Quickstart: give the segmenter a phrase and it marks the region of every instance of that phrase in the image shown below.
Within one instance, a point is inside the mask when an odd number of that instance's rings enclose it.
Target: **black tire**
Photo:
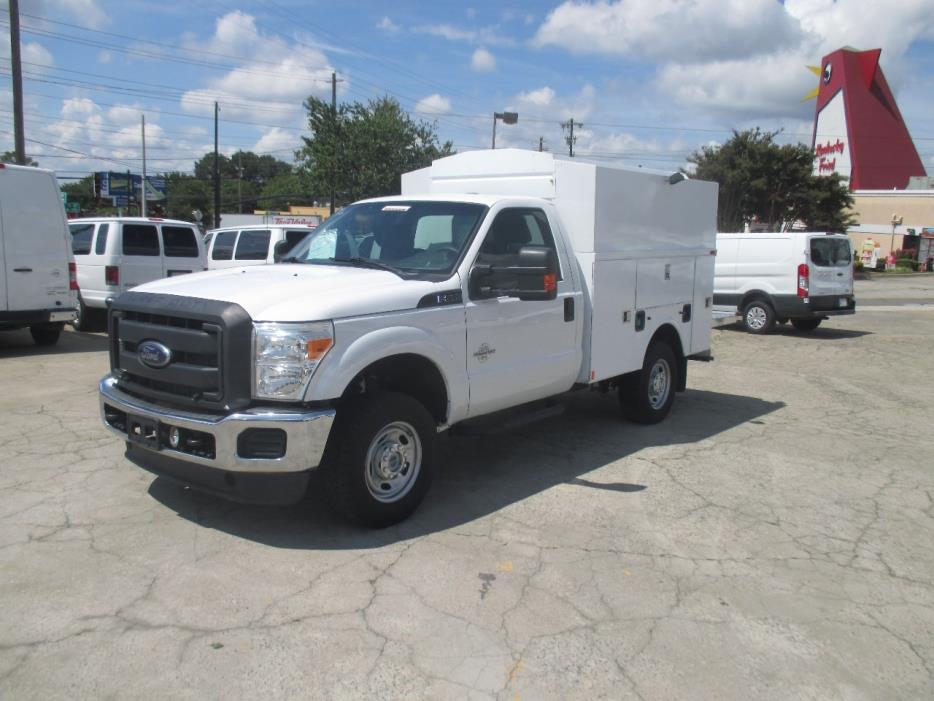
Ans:
[[[804,332],[809,332],[815,330],[821,323],[822,319],[793,319],[791,322],[795,329]]]
[[[100,310],[86,306],[79,294],[77,312],[77,314],[72,324],[75,331],[84,332],[91,332],[99,330],[101,326],[101,315]]]
[[[337,511],[351,520],[372,528],[382,528],[398,523],[413,513],[422,501],[431,484],[433,469],[436,428],[433,418],[421,403],[408,395],[392,392],[375,392],[350,400],[341,406],[326,453],[322,471],[324,487],[330,502]],[[380,465],[387,471],[380,473]]]
[[[54,324],[56,325],[38,326],[30,326],[30,332],[36,345],[41,347],[55,345],[58,340],[62,330],[62,324]]]
[[[746,331],[755,334],[765,334],[769,333],[774,329],[776,321],[776,316],[772,307],[769,303],[762,300],[752,300],[743,310],[742,322]]]
[[[675,389],[678,385],[679,366],[674,351],[665,342],[656,342],[651,345],[646,353],[642,370],[624,377],[619,386],[619,398],[622,411],[626,418],[639,424],[655,424],[664,420],[670,411],[674,401]],[[664,390],[657,385],[661,378],[665,383]]]

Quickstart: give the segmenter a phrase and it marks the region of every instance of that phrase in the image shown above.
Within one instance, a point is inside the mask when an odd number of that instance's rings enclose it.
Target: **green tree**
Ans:
[[[266,182],[278,176],[291,173],[293,169],[291,165],[270,155],[258,155],[250,151],[239,151],[228,157],[223,154],[218,155],[218,167],[222,182],[230,180],[240,180],[254,184],[260,189],[264,186]],[[208,153],[194,163],[194,174],[196,178],[209,182],[213,182],[214,164],[214,153]]]
[[[290,205],[313,205],[316,199],[310,194],[310,190],[306,180],[302,175],[295,173],[275,176],[267,182],[263,189],[259,203],[264,209],[275,210],[287,210]]]
[[[95,212],[98,206],[97,198],[94,189],[94,176],[92,174],[78,180],[63,184],[60,189],[68,195],[68,202],[78,202],[80,206],[82,215],[91,212]]]
[[[0,157],[0,162],[10,164],[16,164],[16,156],[15,151],[5,151]],[[27,155],[25,165],[34,167],[38,167],[39,163]]]
[[[451,142],[439,143],[435,125],[424,121],[413,120],[394,99],[387,96],[367,103],[340,104],[335,112],[327,102],[315,97],[309,97],[305,104],[311,136],[303,138],[304,145],[296,154],[303,172],[307,177],[311,192],[322,198],[327,197],[333,186],[337,203],[348,203],[363,198],[400,193],[401,173],[430,165],[433,159],[453,153]]]
[[[764,132],[756,128],[740,132],[734,131],[732,137],[722,145],[704,146],[688,159],[696,165],[696,178],[719,182],[718,228],[722,231],[742,231],[746,222],[754,219],[768,226],[769,230],[778,230],[784,222],[803,221],[808,229],[842,231],[854,222],[848,210],[854,203],[845,183],[839,176],[814,176],[813,171],[814,153],[804,144],[777,144],[774,139],[781,132]]]
[[[195,220],[194,211],[201,212],[205,226],[209,228],[213,221],[213,190],[207,183],[193,176],[175,172],[166,174],[167,199],[164,204],[165,217],[191,221]]]

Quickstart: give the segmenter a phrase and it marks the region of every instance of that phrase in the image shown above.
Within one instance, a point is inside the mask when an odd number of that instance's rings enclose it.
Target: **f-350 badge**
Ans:
[[[496,352],[495,349],[490,347],[487,343],[483,343],[479,348],[473,355],[480,363],[486,362],[487,359]]]

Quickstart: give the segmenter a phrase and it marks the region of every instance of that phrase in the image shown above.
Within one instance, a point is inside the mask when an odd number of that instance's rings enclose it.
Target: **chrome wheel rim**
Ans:
[[[765,326],[767,319],[766,311],[761,306],[755,306],[746,311],[746,323],[751,329],[760,330]]]
[[[412,425],[402,421],[389,424],[379,431],[371,442],[367,452],[365,472],[367,489],[373,498],[384,503],[396,502],[408,494],[418,478],[422,456],[422,448],[418,434]]]
[[[653,365],[649,375],[648,392],[648,397],[649,403],[653,410],[658,410],[664,405],[668,398],[670,392],[671,376],[671,370],[667,361],[660,357]]]

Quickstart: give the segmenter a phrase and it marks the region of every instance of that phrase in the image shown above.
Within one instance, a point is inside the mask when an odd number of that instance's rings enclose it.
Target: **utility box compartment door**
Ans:
[[[636,337],[644,335],[635,331],[635,309],[637,261],[629,259],[604,260],[596,259],[593,265],[593,312],[591,328],[591,381],[597,381],[642,368],[645,340]]]
[[[680,257],[676,258],[656,258],[639,260],[636,304],[639,309],[646,309],[680,303],[691,303],[694,297],[694,257]]]

